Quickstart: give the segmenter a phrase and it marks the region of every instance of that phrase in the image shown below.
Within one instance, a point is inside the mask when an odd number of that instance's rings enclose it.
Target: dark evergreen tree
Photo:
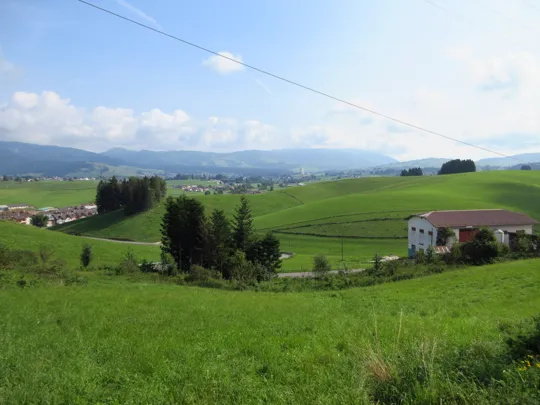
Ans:
[[[253,220],[250,207],[247,199],[245,196],[241,196],[239,206],[236,207],[233,224],[233,240],[235,248],[242,251],[247,254],[248,252],[253,235],[253,226],[252,224]]]
[[[132,177],[121,182],[113,176],[108,182],[101,181],[98,185],[96,195],[96,203],[99,213],[114,211],[123,207],[125,215],[130,215],[150,209],[156,205],[163,199],[166,194],[166,182],[158,176],[140,178]]]
[[[207,234],[206,231],[206,222],[204,212],[204,207],[200,201],[182,195],[176,199],[168,198],[165,205],[166,211],[162,221],[161,231],[162,235],[162,251],[171,254],[174,258],[178,268],[185,272],[189,272],[192,265],[203,265]]]
[[[532,170],[531,166],[529,165],[522,165],[521,168],[521,170]]]
[[[281,269],[281,260],[280,243],[279,241],[272,232],[268,232],[263,238],[253,241],[248,252],[247,257],[249,261],[259,264],[265,268],[268,273],[275,274],[280,267]]]
[[[221,272],[222,276],[227,279],[230,279],[231,275],[231,271],[229,263],[229,259],[233,252],[232,245],[230,224],[223,211],[221,210],[213,210],[208,226],[208,243],[207,247],[208,255],[207,259],[210,266]]]
[[[48,216],[42,213],[37,213],[39,214],[32,215],[31,218],[31,225],[38,227],[46,227],[49,219]]]
[[[441,175],[463,173],[472,172],[476,172],[476,167],[475,162],[469,159],[467,160],[454,159],[443,164],[438,174]]]
[[[403,169],[401,172],[401,176],[423,176],[423,172],[421,168],[419,167],[417,168]]]

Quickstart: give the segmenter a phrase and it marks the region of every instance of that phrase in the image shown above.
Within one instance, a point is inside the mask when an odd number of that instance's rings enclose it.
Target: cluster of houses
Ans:
[[[39,213],[43,214],[48,217],[47,227],[58,225],[95,215],[97,214],[97,206],[93,204],[70,206],[62,208],[47,207],[39,209],[30,205],[24,204],[12,204],[8,205],[0,205],[0,219],[7,220],[27,225],[31,225],[31,217]]]
[[[186,192],[199,192],[204,193],[211,190],[209,187],[206,187],[198,185],[176,185],[178,186],[173,186],[173,188],[177,188],[181,189]]]

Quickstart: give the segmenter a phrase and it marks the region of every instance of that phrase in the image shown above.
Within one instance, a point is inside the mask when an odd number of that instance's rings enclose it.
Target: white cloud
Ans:
[[[221,74],[228,74],[244,70],[244,66],[234,61],[243,62],[241,55],[233,55],[231,52],[223,51],[218,54],[222,56],[214,55],[212,56],[202,62],[203,66],[205,66]]]
[[[124,0],[116,0],[118,4],[130,11],[132,13],[136,15],[143,20],[150,23],[156,27],[156,28],[160,29],[162,28],[158,22],[152,17],[130,3]]]
[[[279,146],[278,132],[272,126],[255,120],[240,122],[234,118],[213,116],[202,120],[193,119],[184,111],[179,109],[169,113],[156,108],[139,114],[128,108],[114,108],[99,106],[89,110],[76,107],[70,100],[50,91],[39,93],[15,92],[8,103],[0,109],[0,140],[76,147],[89,150],[100,151],[115,147],[126,147],[132,149],[165,150],[185,149],[196,150],[235,150],[247,148],[274,148]]]

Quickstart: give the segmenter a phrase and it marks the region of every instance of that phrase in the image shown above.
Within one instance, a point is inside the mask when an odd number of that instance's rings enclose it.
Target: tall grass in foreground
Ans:
[[[518,349],[528,339],[514,339],[512,346],[506,343],[507,336],[534,336],[535,324],[527,320],[540,308],[538,259],[481,267],[368,288],[316,293],[283,294],[222,291],[145,282],[131,283],[125,277],[89,275],[89,284],[72,286],[44,285],[31,288],[11,287],[0,292],[0,403],[93,404],[97,403],[168,404],[260,404],[332,404],[407,403],[414,404],[465,403],[473,404],[506,403],[538,403],[539,381],[536,366],[524,370]],[[511,326],[523,319],[525,324]]]

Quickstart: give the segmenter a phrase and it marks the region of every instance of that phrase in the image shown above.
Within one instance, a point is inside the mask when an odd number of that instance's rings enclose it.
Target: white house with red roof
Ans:
[[[510,235],[514,235],[519,233],[532,234],[534,225],[540,223],[534,219],[524,214],[500,209],[491,209],[487,210],[470,210],[436,211],[413,215],[408,220],[408,252],[410,257],[414,256],[419,249],[426,251],[429,246],[433,246],[438,253],[446,252],[456,242],[462,243],[472,240],[479,229],[485,227],[490,228],[495,232],[499,242],[509,244]],[[454,233],[454,237],[443,242],[438,239],[438,231],[442,228],[450,228]]]

